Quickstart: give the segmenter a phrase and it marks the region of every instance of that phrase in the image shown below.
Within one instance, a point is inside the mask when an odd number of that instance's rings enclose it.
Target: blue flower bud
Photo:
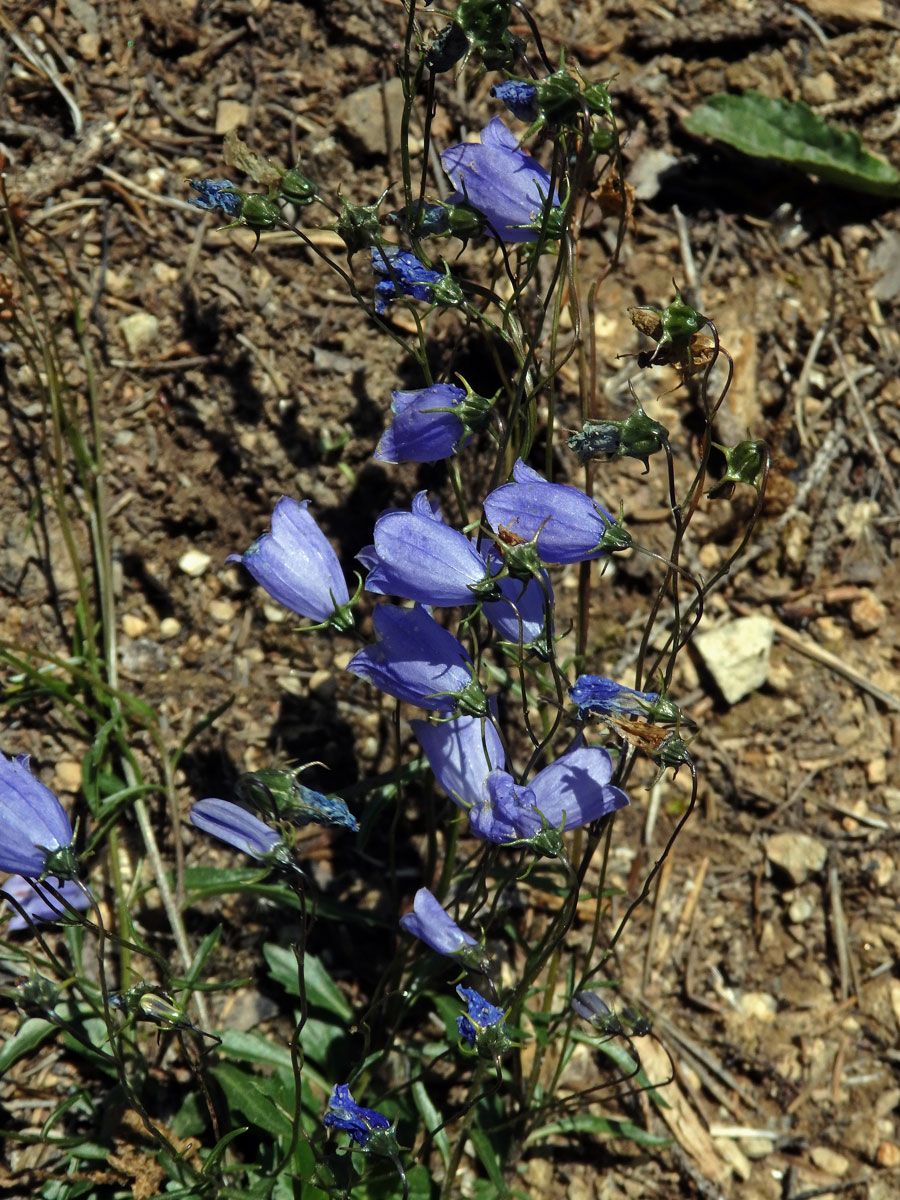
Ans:
[[[578,720],[583,721],[590,715],[627,714],[646,717],[651,720],[678,721],[682,718],[679,708],[659,692],[641,692],[619,684],[606,677],[584,674],[577,677],[575,684],[568,691],[569,698],[578,706]]]
[[[514,80],[508,80],[493,86],[490,91],[491,96],[501,101],[517,119],[527,123],[531,123],[537,120],[540,114],[537,89],[533,84],[524,81]]]
[[[360,826],[342,798],[323,794],[299,783],[297,770],[273,768],[263,768],[254,772],[245,773],[238,778],[235,787],[236,795],[264,814],[287,819],[301,826],[313,823],[331,827],[344,827],[356,832]]]
[[[69,820],[55,795],[30,773],[28,755],[8,759],[0,752],[0,871],[35,878],[52,874],[58,878],[73,878],[76,874],[73,843],[74,834]]]
[[[217,211],[225,216],[236,220],[240,218],[242,201],[245,194],[227,179],[216,180],[208,178],[188,180],[189,186],[200,194],[196,197],[189,198],[188,203],[196,208],[207,211]]]
[[[230,554],[225,562],[241,562],[271,597],[295,613],[345,630],[353,626],[347,587],[335,552],[307,510],[309,501],[298,502],[283,496],[276,504],[271,521],[271,531],[258,538],[244,554]]]
[[[334,1086],[323,1122],[328,1127],[344,1130],[349,1133],[354,1144],[363,1149],[372,1149],[369,1144],[372,1137],[379,1131],[383,1133],[391,1129],[390,1121],[382,1113],[358,1105],[350,1093],[348,1084]],[[380,1147],[379,1152],[389,1154],[396,1153],[396,1142],[392,1151]]]
[[[456,990],[459,997],[467,1004],[467,1014],[457,1017],[457,1025],[462,1045],[471,1050],[476,1050],[484,1056],[493,1058],[505,1052],[511,1044],[505,1029],[505,1014],[503,1010],[490,1003],[475,990],[459,985]]]
[[[375,307],[378,314],[384,314],[388,303],[403,294],[430,303],[434,298],[434,287],[444,280],[445,276],[424,266],[414,255],[391,246],[375,246],[371,249],[373,270],[383,278],[375,284]]]

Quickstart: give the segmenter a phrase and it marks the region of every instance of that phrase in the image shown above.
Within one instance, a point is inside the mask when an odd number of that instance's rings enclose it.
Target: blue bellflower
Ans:
[[[329,1101],[328,1110],[323,1119],[324,1125],[348,1132],[354,1144],[362,1148],[366,1148],[372,1135],[377,1132],[390,1130],[391,1126],[388,1118],[375,1110],[366,1108],[356,1103],[349,1090],[349,1085],[335,1085]]]
[[[526,785],[517,784],[513,777],[504,770],[493,770],[484,781],[480,803],[471,809],[469,814],[471,829],[477,836],[500,844],[533,839],[545,828],[563,832],[592,823],[628,804],[628,798],[622,790],[608,783],[612,775],[612,761],[605,749],[581,747],[570,751],[542,770]]]
[[[645,716],[661,700],[658,692],[640,692],[619,684],[606,677],[585,674],[578,676],[574,685],[568,689],[568,694],[573,703],[578,706],[578,719],[582,721],[592,714],[602,715],[615,713]]]
[[[28,755],[8,759],[0,752],[0,871],[36,878],[46,875],[72,878],[76,873],[73,847],[74,835],[70,822],[56,796],[30,773]]]
[[[412,462],[432,463],[455,454],[460,447],[466,431],[461,418],[453,411],[439,411],[457,409],[466,396],[465,390],[452,384],[438,384],[415,391],[393,391],[392,396],[393,423],[382,436],[374,455],[377,460],[391,463]]]
[[[90,902],[88,894],[76,883],[68,880],[62,882],[53,892],[35,881],[14,874],[3,881],[0,887],[17,901],[32,923],[54,922],[69,916],[67,907],[82,911],[89,907]],[[14,911],[6,928],[8,933],[20,931],[29,927],[29,922]]]
[[[362,677],[394,698],[450,716],[457,710],[472,713],[484,712],[486,701],[469,655],[457,638],[438,624],[420,604],[408,610],[384,603],[374,610],[372,619],[377,639],[374,644],[357,653],[347,666],[347,671]]]
[[[513,469],[513,482],[502,485],[487,496],[484,502],[484,510],[492,529],[503,539],[500,527],[525,543],[537,537],[536,548],[541,561],[552,564],[569,564],[603,557],[605,552],[599,545],[613,519],[583,492],[568,485],[551,483],[519,459]]]
[[[546,641],[546,602],[553,611],[554,595],[547,571],[541,571],[542,588],[540,579],[533,577],[525,581],[509,576],[498,581],[502,599],[484,604],[483,613],[505,641],[527,648],[531,646],[543,646]],[[486,561],[493,570],[495,562],[498,567],[501,556],[494,546],[490,545],[484,552]],[[552,625],[548,635],[553,634]]]
[[[190,811],[190,821],[197,828],[260,860],[270,864],[290,862],[289,854],[279,833],[250,813],[232,802],[217,798],[205,798],[193,804]]]
[[[505,1015],[503,1010],[490,1003],[475,990],[459,985],[456,990],[458,995],[467,1004],[467,1015],[462,1015],[457,1018],[457,1025],[461,1041],[468,1049],[482,1049],[491,1054],[499,1053],[509,1045],[505,1032]]]
[[[493,598],[499,594],[497,586],[490,582],[488,564],[472,543],[465,535],[447,525],[428,501],[427,493],[422,491],[414,498],[410,512],[394,511],[386,513],[377,520],[374,529],[374,545],[364,549],[357,557],[369,570],[365,586],[368,591],[414,600],[430,606],[472,605],[479,597]]]
[[[434,296],[434,286],[441,284],[445,277],[442,273],[427,268],[412,254],[391,246],[373,246],[371,250],[373,271],[383,277],[375,286],[375,310],[380,315],[386,311],[387,304],[402,294],[430,303]]]
[[[334,550],[307,510],[309,501],[298,502],[286,496],[278,500],[272,515],[270,532],[261,535],[244,554],[230,554],[225,562],[240,562],[272,598],[295,613],[322,622],[331,622],[338,630],[352,627],[347,586]]]
[[[558,208],[559,199],[548,173],[533,157],[519,147],[515,137],[498,116],[482,131],[480,144],[462,143],[447,148],[440,157],[444,169],[458,190],[448,201],[452,204],[464,201],[485,216],[487,223],[487,232],[507,243],[536,242],[544,208],[548,204]]]
[[[525,81],[515,80],[508,80],[493,86],[490,90],[491,96],[501,101],[517,119],[530,124],[537,120],[540,115],[537,90],[534,85]]]
[[[408,932],[423,941],[439,954],[452,956],[457,955],[478,944],[475,939],[461,929],[446,912],[440,903],[428,889],[420,888],[415,895],[413,912],[405,914],[400,920],[401,926]]]
[[[233,219],[238,219],[241,215],[242,195],[232,182],[226,179],[213,180],[209,178],[198,179],[188,179],[189,186],[200,194],[196,197],[189,198],[188,203],[196,208],[207,211],[216,211]]]
[[[451,720],[432,724],[423,720],[411,720],[411,727],[424,752],[437,781],[455,803],[462,808],[471,809],[482,801],[484,783],[492,771],[505,766],[505,756],[499,735],[491,722],[474,716],[464,716]]]

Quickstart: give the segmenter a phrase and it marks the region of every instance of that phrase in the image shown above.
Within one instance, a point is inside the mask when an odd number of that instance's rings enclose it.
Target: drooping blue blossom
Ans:
[[[503,599],[483,604],[483,613],[505,641],[524,647],[546,648],[548,631],[546,627],[547,605],[549,601],[549,612],[553,611],[554,595],[548,574],[542,570],[539,578],[533,576],[525,581],[509,576],[498,581]],[[501,558],[495,547],[491,546],[485,550],[485,557],[492,571]],[[553,634],[552,625],[548,636]]]
[[[473,716],[463,716],[452,720],[433,723],[418,719],[409,722],[423,750],[437,781],[458,806],[470,810],[481,802],[486,779],[493,770],[505,767],[505,756],[499,735],[492,722]]]
[[[385,604],[374,609],[372,619],[377,641],[354,656],[346,668],[397,699],[447,715],[458,711],[477,714],[486,710],[486,699],[478,681],[469,655],[456,637],[439,625],[419,603],[409,610]]]
[[[605,553],[600,544],[613,519],[583,492],[571,486],[549,482],[519,459],[513,468],[513,482],[502,485],[485,497],[484,508],[489,523],[502,543],[505,532],[518,541],[528,542],[536,537],[537,552],[543,562],[553,564],[575,563],[602,557]]]
[[[461,1042],[470,1049],[478,1049],[490,1055],[500,1053],[510,1044],[505,1032],[505,1014],[503,1010],[490,1003],[475,990],[459,985],[456,990],[458,995],[467,1004],[467,1015],[461,1015],[456,1019]]]
[[[430,606],[471,605],[481,598],[493,598],[499,595],[498,586],[490,581],[488,565],[471,541],[463,534],[447,525],[422,491],[414,498],[410,512],[399,510],[386,513],[377,520],[374,529],[374,544],[360,552],[357,557],[369,570],[365,586],[368,591],[414,600]]]
[[[290,856],[280,834],[243,808],[227,800],[216,798],[205,798],[193,804],[190,811],[190,821],[196,828],[221,840],[253,857],[270,864],[290,862]]]
[[[628,804],[628,798],[622,790],[610,784],[612,764],[609,754],[601,747],[581,747],[570,751],[542,770],[526,785],[519,784],[504,770],[493,770],[486,778],[479,803],[469,810],[471,830],[478,836],[500,844],[532,839],[545,828],[564,832],[593,822]]]
[[[348,1132],[354,1144],[362,1148],[367,1148],[371,1137],[379,1131],[387,1131],[391,1129],[390,1121],[381,1113],[357,1104],[349,1090],[349,1085],[335,1085],[329,1101],[328,1110],[323,1119],[324,1125]]]
[[[444,168],[458,191],[448,202],[464,201],[485,216],[489,233],[509,244],[537,241],[542,215],[547,204],[558,208],[559,199],[548,173],[534,158],[519,147],[515,137],[498,116],[481,132],[481,143],[462,143],[447,148],[440,157]]]
[[[568,689],[569,698],[578,706],[578,719],[582,721],[592,714],[602,715],[614,713],[644,716],[661,700],[658,692],[640,692],[619,684],[606,677],[585,674],[578,676],[574,685]]]
[[[341,797],[333,795],[325,795],[300,783],[298,776],[303,769],[288,769],[269,767],[240,775],[234,788],[237,796],[263,814],[286,818],[301,826],[313,823],[358,831],[358,823]]]
[[[531,123],[537,120],[540,114],[537,90],[535,86],[527,81],[513,80],[507,80],[493,86],[490,90],[491,96],[501,101],[517,119],[527,123]]]
[[[277,503],[272,515],[270,532],[261,535],[244,554],[230,554],[225,562],[241,562],[269,595],[291,611],[320,622],[329,622],[339,629],[348,629],[353,624],[347,587],[336,554],[325,536],[308,512],[309,500],[298,502],[284,495]]]
[[[461,929],[427,888],[420,888],[415,895],[413,911],[400,917],[400,924],[405,930],[423,941],[439,954],[452,956],[457,955],[478,944],[475,939]]]
[[[393,422],[382,436],[374,455],[376,459],[390,463],[415,462],[435,462],[455,454],[470,436],[463,419],[467,394],[464,389],[451,384],[437,384],[430,387],[413,391],[393,391],[392,397]]]
[[[55,921],[67,915],[67,906],[83,912],[90,904],[89,895],[75,882],[68,880],[63,881],[51,892],[46,886],[18,875],[12,875],[0,883],[0,887],[17,901],[33,924]],[[6,927],[8,934],[28,928],[29,922],[14,911]]]
[[[205,178],[197,180],[188,179],[189,186],[200,194],[196,197],[189,198],[188,203],[196,208],[207,211],[217,211],[230,218],[237,219],[241,216],[242,202],[242,194],[230,180]]]
[[[61,878],[73,878],[76,873],[73,844],[74,834],[69,819],[55,795],[30,773],[28,755],[8,759],[0,752],[0,871],[32,878],[51,875]]]

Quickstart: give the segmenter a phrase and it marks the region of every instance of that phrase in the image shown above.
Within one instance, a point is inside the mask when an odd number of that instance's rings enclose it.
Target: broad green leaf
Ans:
[[[749,90],[742,95],[715,94],[685,118],[684,125],[692,134],[715,138],[749,155],[790,164],[840,186],[862,192],[891,197],[900,195],[900,173],[888,163],[865,150],[857,133],[830,125],[804,103],[769,98]]]
[[[251,1076],[238,1068],[228,1063],[222,1063],[212,1069],[212,1073],[224,1091],[230,1107],[233,1111],[241,1114],[255,1126],[277,1138],[286,1140],[291,1137],[293,1125],[290,1118],[275,1102],[274,1095],[280,1085],[276,1079]]]
[[[308,953],[303,958],[304,979],[308,1003],[326,1010],[345,1022],[352,1020],[352,1010],[319,959]],[[289,947],[282,947],[272,943],[263,945],[263,953],[272,976],[292,995],[299,995],[298,969],[295,955]]]

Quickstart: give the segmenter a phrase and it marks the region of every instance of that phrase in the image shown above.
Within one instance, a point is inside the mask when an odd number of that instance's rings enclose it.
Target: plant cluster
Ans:
[[[55,1033],[109,1079],[140,1118],[162,1169],[166,1196],[457,1195],[464,1154],[480,1162],[479,1195],[515,1194],[515,1163],[528,1145],[551,1136],[619,1135],[652,1146],[656,1135],[598,1107],[606,1096],[662,1086],[644,1073],[635,1039],[652,1035],[649,1022],[627,1003],[616,1010],[617,944],[635,909],[648,895],[662,856],[621,906],[607,873],[636,760],[690,773],[692,789],[665,848],[667,853],[695,805],[697,777],[689,746],[691,723],[670,694],[678,655],[701,619],[704,598],[741,551],[760,510],[768,460],[762,442],[723,449],[728,467],[713,497],[747,485],[756,503],[738,548],[712,580],[698,580],[679,561],[715,449],[711,427],[732,375],[714,323],[683,300],[631,314],[652,343],[639,365],[674,367],[704,414],[693,463],[636,399],[624,420],[603,416],[591,339],[600,286],[624,239],[630,206],[609,82],[587,80],[565,60],[551,64],[527,9],[501,0],[461,0],[455,11],[419,13],[411,0],[400,68],[404,85],[402,206],[392,213],[329,194],[297,166],[266,163],[235,142],[231,157],[262,191],[214,178],[190,179],[193,206],[254,230],[293,229],[346,285],[380,336],[394,339],[420,375],[418,387],[397,388],[374,458],[382,464],[431,464],[432,487],[376,519],[357,587],[303,497],[282,496],[268,528],[244,553],[231,553],[271,598],[308,622],[303,635],[358,641],[346,670],[371,697],[426,713],[398,726],[396,767],[342,797],[305,786],[301,769],[277,765],[241,776],[232,798],[202,797],[189,808],[191,825],[255,860],[254,867],[169,873],[149,821],[128,730],[162,731],[119,689],[103,656],[86,654],[72,677],[95,701],[84,705],[82,727],[92,741],[85,777],[94,787],[76,833],[57,800],[17,758],[0,763],[0,863],[13,916],[4,930],[21,982],[6,991],[26,1020],[2,1056],[8,1067]],[[348,994],[329,975],[341,962],[308,946],[324,924],[343,921],[347,910],[319,892],[297,851],[296,829],[312,822],[335,828],[339,856],[359,837],[374,868],[380,824],[415,847],[421,870],[413,888],[400,883],[391,849],[377,869],[398,901],[395,954],[377,953],[380,978]],[[191,902],[229,891],[264,896],[290,914],[292,944],[262,947],[268,973],[296,999],[293,1036],[231,1031],[209,1013],[206,992],[239,985],[213,977],[219,925],[197,946],[184,941]],[[93,865],[126,811],[136,813],[182,955],[180,964],[134,929],[123,890],[111,919],[91,890]],[[660,575],[634,657],[633,687],[602,674],[591,626],[615,580],[602,576],[619,552],[650,554]],[[430,176],[431,124],[451,71],[507,109],[486,119],[479,138],[441,148],[442,181]],[[638,459],[671,509],[671,547],[664,556],[637,543],[615,494],[614,463]],[[146,1022],[189,1075],[190,1093],[170,1120],[155,1110]],[[604,271],[585,291],[583,228],[592,212],[607,225]],[[463,341],[492,364],[495,386],[482,396],[454,370]],[[346,259],[332,258],[308,236],[321,213],[343,239]],[[577,377],[582,427],[560,429],[568,365]],[[574,1085],[568,1069],[586,1051],[606,1065],[595,1086]],[[103,517],[96,458],[83,461],[85,495]],[[5,648],[34,697],[45,669]],[[558,578],[578,570],[577,604],[559,601]],[[63,386],[48,398],[54,422],[68,429]],[[35,928],[48,920],[65,926],[64,948]],[[516,917],[524,896],[541,911],[532,922]],[[90,1194],[90,1187],[60,1185],[53,1198]],[[511,30],[514,16],[532,29],[527,42]],[[44,1128],[65,1125],[68,1101]],[[165,760],[168,783],[183,747]],[[100,603],[99,623],[114,621],[114,610]],[[94,556],[107,555],[100,521]]]

